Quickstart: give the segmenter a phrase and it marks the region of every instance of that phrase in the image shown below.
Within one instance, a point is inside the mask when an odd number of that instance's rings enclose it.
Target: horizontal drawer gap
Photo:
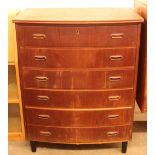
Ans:
[[[75,108],[77,109],[73,108],[75,109],[71,108],[73,109],[69,108],[65,109],[66,108],[49,108],[37,107],[25,106],[25,108],[30,109],[36,109],[40,110],[38,109],[43,110],[48,110],[63,111],[98,111],[107,110],[105,111],[112,110],[119,110],[123,109],[121,110],[126,109],[131,109],[134,107],[120,107],[116,108],[118,107],[112,108],[88,108],[90,109],[86,108]]]
[[[122,46],[118,47],[120,46],[114,47],[51,47],[47,46],[49,47],[45,46],[35,46],[37,47],[33,46],[19,46],[22,48],[27,48],[42,49],[49,49],[58,50],[56,49],[61,50],[65,50],[63,49],[67,50],[65,49],[71,50],[76,49],[81,50],[79,49],[84,50],[90,49],[91,50],[92,48],[92,52],[94,50],[95,52],[95,50],[110,49],[118,49],[116,48],[123,49],[132,49],[137,47],[133,46]]]
[[[51,127],[56,128],[62,128],[60,129],[67,128],[77,128],[75,129],[85,128],[89,129],[90,128],[99,128],[112,127],[121,127],[131,125],[133,124],[127,124],[119,125],[115,126],[117,125],[105,126],[95,126],[87,127],[89,126],[85,127],[79,127],[65,126],[60,126],[62,127],[58,126],[49,126],[45,125],[47,126],[43,125],[45,126],[34,124],[27,124],[27,126],[31,126],[44,127],[49,127],[53,128]],[[131,123],[132,123],[132,122],[131,121]]]
[[[25,90],[40,90],[45,91],[43,90],[48,91],[58,91],[56,92],[63,91],[74,91],[72,92],[77,91],[85,92],[88,91],[94,92],[92,91],[111,91],[124,90],[134,90],[134,88],[123,88],[117,89],[119,88],[113,89],[42,89],[36,88],[38,89],[32,88],[25,88]]]
[[[49,71],[108,71],[119,70],[117,71],[122,70],[134,70],[135,68],[135,66],[130,66],[128,67],[120,67],[106,68],[44,68],[30,67],[22,67],[22,69],[31,69],[29,70],[33,69],[34,71],[34,69],[42,71],[46,71],[44,70]]]

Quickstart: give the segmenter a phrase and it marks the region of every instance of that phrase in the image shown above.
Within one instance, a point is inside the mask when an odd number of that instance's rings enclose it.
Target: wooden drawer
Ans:
[[[27,123],[29,124],[40,125],[54,126],[73,127],[85,127],[100,126],[104,126],[123,125],[130,124],[132,120],[133,110],[132,108],[123,109],[111,110],[91,109],[92,110],[85,109],[75,110],[70,110],[64,109],[66,110],[58,109],[54,109],[56,110],[50,109],[44,109],[30,108],[26,108]]]
[[[32,89],[28,90],[26,88],[23,92],[23,103],[28,106],[38,107],[42,107],[61,108],[103,108],[122,107],[132,107],[134,102],[133,96],[134,97],[133,89],[122,90],[96,91],[98,90],[94,91],[93,90],[89,91],[80,91],[76,90],[72,91],[64,90],[66,91],[59,90],[61,91],[56,91],[38,90]]]
[[[19,43],[22,46],[41,46],[62,47],[112,47],[129,46],[133,46],[135,47],[137,43],[137,25],[117,25],[109,26],[111,25],[106,26],[100,25],[45,25],[43,26],[39,25],[35,26],[31,25],[32,26],[22,25],[17,25],[16,28],[17,28],[17,32]]]
[[[117,70],[112,71],[96,70],[54,70],[34,69],[23,69],[23,82],[24,88],[34,88],[55,89],[94,89],[115,88],[124,88],[128,87],[132,88],[134,83],[134,70]]]
[[[60,143],[97,143],[108,142],[123,141],[131,139],[131,127],[130,125],[124,126],[106,127],[88,128],[72,128],[52,127],[40,126],[28,125],[28,137],[30,140],[47,142]]]
[[[100,68],[117,67],[134,66],[135,64],[136,48],[84,48],[45,48],[21,47],[20,50],[20,62],[22,66],[27,67],[51,68]]]

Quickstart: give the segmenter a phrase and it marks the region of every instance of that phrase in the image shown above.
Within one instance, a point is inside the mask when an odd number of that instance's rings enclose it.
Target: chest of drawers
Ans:
[[[67,144],[96,144],[103,143],[122,142],[122,152],[126,152],[127,142],[132,138],[132,125],[136,87],[137,69],[141,22],[144,20],[132,10],[128,9],[27,9],[17,16],[14,20],[16,27],[20,79],[26,135],[27,139],[31,142],[32,151],[36,151],[36,142],[64,143]]]

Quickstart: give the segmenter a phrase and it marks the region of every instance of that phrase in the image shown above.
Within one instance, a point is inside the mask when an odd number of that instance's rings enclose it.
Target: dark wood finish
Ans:
[[[84,128],[72,128],[64,127],[66,128],[60,127],[53,127],[41,126],[29,125],[28,127],[29,133],[28,138],[37,141],[51,142],[52,141],[54,143],[64,143],[81,144],[97,143],[114,142],[125,141],[130,139],[131,137],[131,126],[129,125],[125,126],[121,126],[103,127],[94,127],[88,128],[90,127]]]
[[[126,153],[127,149],[128,142],[126,141],[127,142],[122,142],[122,153]]]
[[[36,152],[36,142],[34,141],[30,141],[31,149],[32,152]]]
[[[83,109],[77,110],[71,110],[65,109],[67,110],[54,109],[56,110],[50,109],[46,109],[30,108],[26,108],[27,122],[29,124],[41,125],[50,126],[61,126],[66,127],[64,126],[71,127],[85,127],[100,126],[104,126],[123,125],[130,124],[132,119],[132,109],[126,109],[104,110],[98,109],[100,110],[93,109],[87,110]]]
[[[23,92],[23,101],[25,105],[35,107],[40,107],[45,108],[43,107],[60,108],[105,108],[124,107],[132,107],[134,103],[133,97],[134,97],[133,89],[129,89],[125,90],[124,89],[120,90],[85,90],[87,91],[79,90],[72,91],[66,90],[55,91],[51,90],[45,90],[39,89],[41,90],[29,89],[25,89]]]
[[[21,65],[24,67],[28,67],[49,68],[103,68],[118,67],[133,66],[135,65],[136,49],[137,48],[84,48],[45,48],[21,47],[20,50],[20,57]]]
[[[23,79],[24,79],[23,83],[23,87],[26,88],[33,88],[54,89],[94,89],[115,88],[133,88],[134,84],[134,71],[133,69],[125,70],[109,71],[101,70],[95,69],[97,70],[55,70],[35,69],[30,69],[24,68],[23,71]]]
[[[144,2],[138,1],[140,0],[135,0],[135,8],[138,13],[144,18],[144,23],[142,25],[141,42],[140,50],[140,54],[139,59],[140,59],[139,63],[138,74],[137,88],[137,92],[136,99],[142,113],[147,111],[147,4]]]
[[[104,26],[100,25],[96,27],[96,25],[58,25],[42,26],[36,25],[38,26],[18,26],[17,24],[16,29],[20,32],[18,35],[20,43],[23,46],[40,46],[61,47],[118,47],[123,46],[136,47],[137,35],[137,25],[133,25],[127,26],[129,25],[115,26]],[[34,35],[40,35],[38,38],[34,37]]]
[[[143,19],[131,9],[104,9],[88,9],[81,11],[77,14],[78,9],[73,9],[66,11],[66,9],[47,9],[46,11],[40,12],[43,9],[28,9],[15,18],[17,36],[18,54],[22,99],[26,133],[26,137],[32,141],[49,142],[53,143],[84,144],[120,142],[126,142],[131,139],[133,115],[136,90],[137,73],[140,39],[140,30]],[[64,16],[71,12],[68,16]],[[123,151],[125,143],[123,143]]]

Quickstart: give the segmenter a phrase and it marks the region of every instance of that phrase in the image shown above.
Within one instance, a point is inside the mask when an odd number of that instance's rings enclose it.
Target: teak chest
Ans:
[[[127,142],[131,139],[132,135],[133,115],[135,98],[138,60],[139,51],[141,23],[143,19],[131,9],[106,9],[27,9],[21,13],[15,18],[18,52],[18,60],[20,76],[20,80],[25,124],[26,136],[31,143],[32,151],[36,151],[36,142],[64,143],[67,144],[96,144],[103,143],[122,142],[122,152],[125,153],[127,148]]]

